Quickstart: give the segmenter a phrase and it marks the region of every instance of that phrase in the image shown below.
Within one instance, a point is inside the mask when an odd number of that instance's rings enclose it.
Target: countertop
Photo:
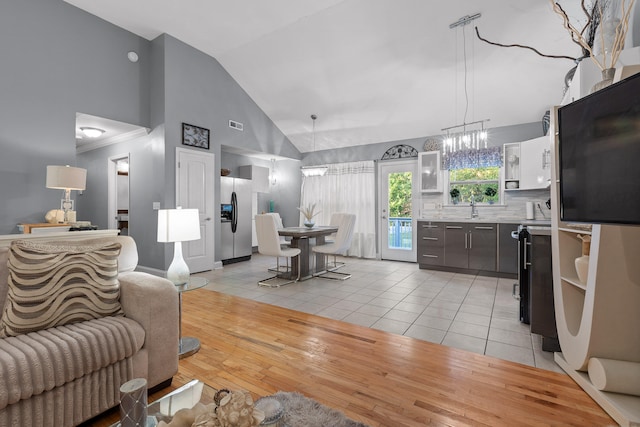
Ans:
[[[537,226],[551,226],[551,219],[541,220],[513,219],[487,218],[480,217],[475,219],[465,218],[449,218],[427,219],[418,219],[418,221],[431,222],[448,222],[471,223],[491,223],[514,224],[519,224]]]

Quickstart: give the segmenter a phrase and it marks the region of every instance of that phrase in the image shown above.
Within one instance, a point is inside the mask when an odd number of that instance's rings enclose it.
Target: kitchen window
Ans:
[[[488,203],[486,204],[500,203],[500,193],[499,189],[500,175],[500,168],[497,166],[486,167],[468,168],[449,170],[448,174],[449,180],[449,203],[453,204],[460,203],[470,204],[473,195],[475,203]],[[454,197],[457,193],[458,197]]]
[[[453,204],[462,203],[469,204],[472,199],[477,203],[488,204],[501,203],[500,183],[502,162],[502,146],[495,146],[471,150],[462,150],[446,152],[443,159],[443,169],[447,170],[448,190],[446,194],[448,203]]]

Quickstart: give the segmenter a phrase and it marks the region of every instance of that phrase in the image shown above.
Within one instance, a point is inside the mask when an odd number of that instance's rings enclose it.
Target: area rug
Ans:
[[[295,392],[286,392],[280,391],[273,395],[283,406],[285,410],[284,420],[287,427],[370,427],[365,424],[351,420],[339,411],[323,405],[312,399],[307,398],[302,394]]]

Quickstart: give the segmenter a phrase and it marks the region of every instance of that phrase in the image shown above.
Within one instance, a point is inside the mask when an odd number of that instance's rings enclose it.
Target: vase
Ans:
[[[602,70],[602,80],[596,83],[592,88],[590,93],[593,93],[606,87],[610,86],[613,82],[615,72],[615,68],[609,68]]]
[[[589,262],[589,255],[584,255],[575,259],[575,266],[579,281],[586,286],[588,276]]]
[[[315,222],[313,220],[305,219],[304,222],[304,226],[308,228],[313,228],[315,226]]]

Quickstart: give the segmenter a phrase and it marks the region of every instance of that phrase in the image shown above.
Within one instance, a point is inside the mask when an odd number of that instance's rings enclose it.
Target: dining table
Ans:
[[[300,280],[306,280],[313,276],[311,269],[312,262],[311,239],[315,239],[315,245],[321,245],[325,244],[325,237],[338,231],[338,226],[315,226],[311,228],[305,226],[303,227],[285,227],[277,230],[280,236],[291,237],[290,247],[300,249]],[[325,266],[325,258],[324,254],[316,254],[315,267],[315,271],[323,271]],[[298,266],[297,262],[292,261],[292,273],[294,277],[298,275]]]

